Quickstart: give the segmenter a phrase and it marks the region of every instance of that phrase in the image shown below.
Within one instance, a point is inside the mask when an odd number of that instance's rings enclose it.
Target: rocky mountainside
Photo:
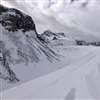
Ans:
[[[20,64],[24,64],[24,66],[28,66],[29,68],[28,64],[32,63],[32,67],[34,63],[39,63],[44,59],[46,59],[46,61],[44,65],[38,64],[40,67],[38,67],[37,66],[37,71],[42,70],[42,74],[44,74],[44,69],[42,68],[39,68],[42,66],[42,67],[44,66],[45,69],[48,70],[48,72],[53,71],[51,66],[48,66],[47,61],[51,63],[59,60],[62,55],[64,56],[68,55],[66,53],[65,54],[65,55],[62,53],[67,51],[63,51],[63,49],[65,50],[68,45],[72,46],[73,45],[87,45],[100,46],[100,42],[89,42],[79,39],[81,40],[76,40],[66,37],[67,33],[61,32],[57,32],[49,30],[44,31],[41,35],[37,31],[35,21],[34,23],[33,18],[19,10],[14,8],[8,8],[1,5],[0,6],[0,80],[13,82],[17,82],[21,81],[21,78],[19,78],[19,71],[24,69],[23,68],[23,66]],[[26,74],[26,68],[22,73],[24,74],[21,76],[29,78],[29,77],[33,75],[26,76],[22,76],[25,74]],[[22,68],[16,69],[16,64],[17,65],[22,67]],[[59,62],[56,68],[53,64],[53,67],[55,67],[55,69],[58,69]],[[31,67],[30,69],[28,74],[33,72],[34,71],[30,72],[31,71]],[[62,60],[64,61],[65,63],[67,58]],[[38,74],[41,75],[41,72]],[[83,38],[82,35],[81,37]],[[37,73],[36,75],[38,76]],[[43,64],[43,62],[41,63]],[[14,68],[15,70],[13,70]],[[34,67],[33,68],[34,70]]]
[[[34,62],[36,63],[40,61],[43,55],[51,62],[55,60],[58,60],[58,54],[55,53],[44,41],[38,34],[36,31],[36,27],[34,22],[32,18],[31,17],[16,9],[12,8],[8,8],[1,5],[0,6],[0,40],[0,74],[0,78],[5,79],[3,80],[15,81],[19,81],[19,80],[13,71],[12,69],[11,71],[10,65],[14,64],[12,65],[14,66],[15,64],[24,63]]]
[[[8,7],[0,6],[0,87],[0,95],[1,99],[41,99],[57,99],[70,100],[85,99],[96,100],[96,99],[100,100],[100,46],[100,25],[99,21],[100,15],[100,4],[99,0],[1,0],[0,4],[2,4]],[[6,8],[11,7],[13,8]]]

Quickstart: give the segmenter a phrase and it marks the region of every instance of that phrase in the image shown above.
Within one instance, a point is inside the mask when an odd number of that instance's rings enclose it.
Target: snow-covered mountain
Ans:
[[[16,80],[17,81],[21,81],[17,77],[13,70],[9,67],[12,66],[14,66],[19,64],[22,63],[28,64],[29,63],[37,63],[43,59],[48,59],[46,60],[52,62],[58,60],[58,54],[49,47],[40,36],[36,31],[36,28],[34,23],[31,17],[27,15],[16,9],[12,8],[8,8],[1,5],[0,6],[0,32],[1,30],[0,37],[0,55],[1,53],[0,60],[0,69],[1,67],[0,74],[0,80],[2,79],[11,81],[12,82]]]
[[[0,5],[0,31],[1,29],[0,38],[0,64],[0,80],[4,82],[2,87],[0,87],[0,90],[11,87],[9,85],[14,86],[12,85],[11,85],[13,82],[17,82],[17,84],[19,84],[23,82],[34,78],[38,76],[43,75],[50,72],[60,68],[64,61],[60,62],[57,61],[61,61],[59,60],[64,59],[62,54],[58,52],[59,45],[60,46],[63,48],[70,44],[71,43],[75,45],[76,45],[75,40],[72,41],[69,37],[69,40],[65,35],[64,33],[57,33],[49,31],[44,31],[44,33],[40,34],[37,32],[35,23],[34,22],[32,18],[28,15],[14,8],[8,8],[4,6]],[[47,67],[45,66],[49,64],[50,66]],[[24,76],[25,73],[27,73],[27,77],[26,75]],[[33,72],[36,75],[32,75]],[[27,66],[28,69],[24,68]],[[34,69],[35,66],[39,66],[35,68]],[[41,72],[37,71],[40,70]],[[56,67],[53,66],[57,65],[56,66]],[[10,83],[11,84],[7,83],[10,82]],[[54,40],[55,38],[55,42]],[[32,67],[33,65],[33,69]],[[45,72],[44,70],[45,68]]]
[[[70,100],[89,99],[93,100],[100,99],[100,87],[99,89],[100,79],[99,77],[100,73],[99,69],[100,49],[100,30],[99,26],[100,26],[99,20],[100,16],[100,9],[98,0],[33,0],[22,0],[24,1],[18,0],[2,0],[1,3],[6,6],[11,7],[9,8],[0,5],[0,32],[1,30],[0,39],[0,88],[1,94],[0,92],[1,99],[47,99],[57,99]],[[24,94],[23,91],[27,91]],[[11,87],[15,88],[9,89]]]

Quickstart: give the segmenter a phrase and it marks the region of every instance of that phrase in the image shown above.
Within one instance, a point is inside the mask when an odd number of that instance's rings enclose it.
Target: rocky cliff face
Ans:
[[[10,32],[12,31],[13,32],[20,30],[22,30],[24,32],[28,31],[32,31],[32,30],[36,32],[35,24],[34,23],[31,17],[23,13],[16,9],[12,8],[8,8],[4,7],[1,5],[0,6],[0,22],[3,27]]]

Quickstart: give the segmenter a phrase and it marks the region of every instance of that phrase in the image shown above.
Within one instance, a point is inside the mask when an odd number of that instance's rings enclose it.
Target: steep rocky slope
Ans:
[[[51,62],[55,59],[55,60],[59,59],[57,57],[58,55],[45,43],[43,43],[43,39],[41,39],[41,38],[36,31],[36,27],[34,21],[33,23],[33,19],[29,16],[18,10],[13,8],[8,8],[1,5],[0,6],[0,55],[1,53],[0,62],[1,63],[0,66],[1,70],[0,71],[0,77],[6,80],[13,81],[18,81],[21,79],[17,79],[16,75],[14,73],[10,68],[10,66],[12,63],[14,67],[14,64],[25,63],[25,64],[31,62],[36,62],[36,63],[40,61],[41,60],[41,56],[45,55],[44,56]]]

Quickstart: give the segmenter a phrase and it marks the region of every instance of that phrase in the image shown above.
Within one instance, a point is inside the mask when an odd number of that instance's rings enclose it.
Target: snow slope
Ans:
[[[53,51],[51,47],[45,43],[43,43],[43,38],[41,41],[41,38],[36,31],[35,24],[33,21],[33,19],[29,16],[25,14],[19,10],[11,8],[3,7],[5,6],[0,5],[0,32],[1,30],[0,37],[0,75],[0,81],[4,80],[7,81],[7,84],[4,84],[3,87],[0,87],[0,91],[3,90],[8,87],[8,81],[12,82],[16,80],[17,79],[21,82],[20,83],[24,80],[24,81],[28,79],[36,77],[37,76],[33,75],[35,67],[38,65],[40,67],[41,67],[40,65],[46,67],[46,65],[44,66],[44,63],[49,64],[50,62],[54,62],[58,60],[58,58],[55,58],[59,55],[54,51]],[[42,60],[42,64],[38,63]],[[52,55],[54,52],[55,57]],[[54,59],[50,60],[53,56]],[[20,79],[16,78],[18,76]],[[40,75],[42,73],[41,71]],[[24,74],[28,73],[27,74],[27,75]],[[38,75],[36,72],[35,73]],[[52,57],[50,57],[51,55]]]
[[[100,48],[88,47],[82,47],[84,48],[77,47],[77,48],[82,50],[83,51],[88,51],[88,54],[84,55],[80,60],[78,58],[76,62],[69,65],[65,65],[65,67],[47,75],[36,79],[28,82],[19,86],[8,90],[4,92],[2,92],[2,99],[34,99],[32,100],[40,99],[44,99],[48,100],[51,99],[55,99],[60,100],[58,99],[65,100],[72,100],[89,99],[94,100],[98,99],[99,100],[100,98],[100,76],[100,67],[99,69],[100,61],[99,63],[100,55]],[[23,94],[23,91],[27,91],[25,92]]]
[[[22,64],[14,66],[11,66],[11,67],[21,81],[22,82],[20,82],[16,84],[10,84],[7,82],[2,81],[1,84],[2,89],[1,90],[9,88],[14,86],[18,86],[13,88],[12,88],[0,93],[1,99],[34,99],[34,100],[39,99],[57,99],[72,100],[89,99],[93,100],[100,99],[100,85],[99,87],[100,81],[100,65],[99,61],[100,57],[100,47],[86,46],[78,46],[74,45],[73,46],[73,42],[65,41],[63,46],[55,46],[57,42],[58,42],[59,45],[59,41],[56,41],[56,43],[52,42],[53,47],[50,47],[56,52],[62,56],[58,57],[61,59],[56,62],[52,63],[51,63],[46,59],[44,55],[41,56],[42,60],[38,63],[31,63],[28,65]],[[90,41],[94,42],[95,41],[100,41],[100,30],[99,26],[100,26],[99,20],[100,16],[100,8],[99,1],[97,0],[76,0],[72,2],[69,2],[72,0],[55,0],[50,4],[49,0],[43,0],[42,2],[39,0],[34,1],[30,0],[30,1],[25,0],[23,1],[19,0],[13,1],[2,0],[2,2],[1,3],[10,7],[14,7],[30,15],[34,20],[36,25],[37,31],[40,34],[49,29],[55,33],[58,32],[64,32],[67,37],[67,39],[75,40],[76,39]],[[72,43],[71,45],[68,44]]]

